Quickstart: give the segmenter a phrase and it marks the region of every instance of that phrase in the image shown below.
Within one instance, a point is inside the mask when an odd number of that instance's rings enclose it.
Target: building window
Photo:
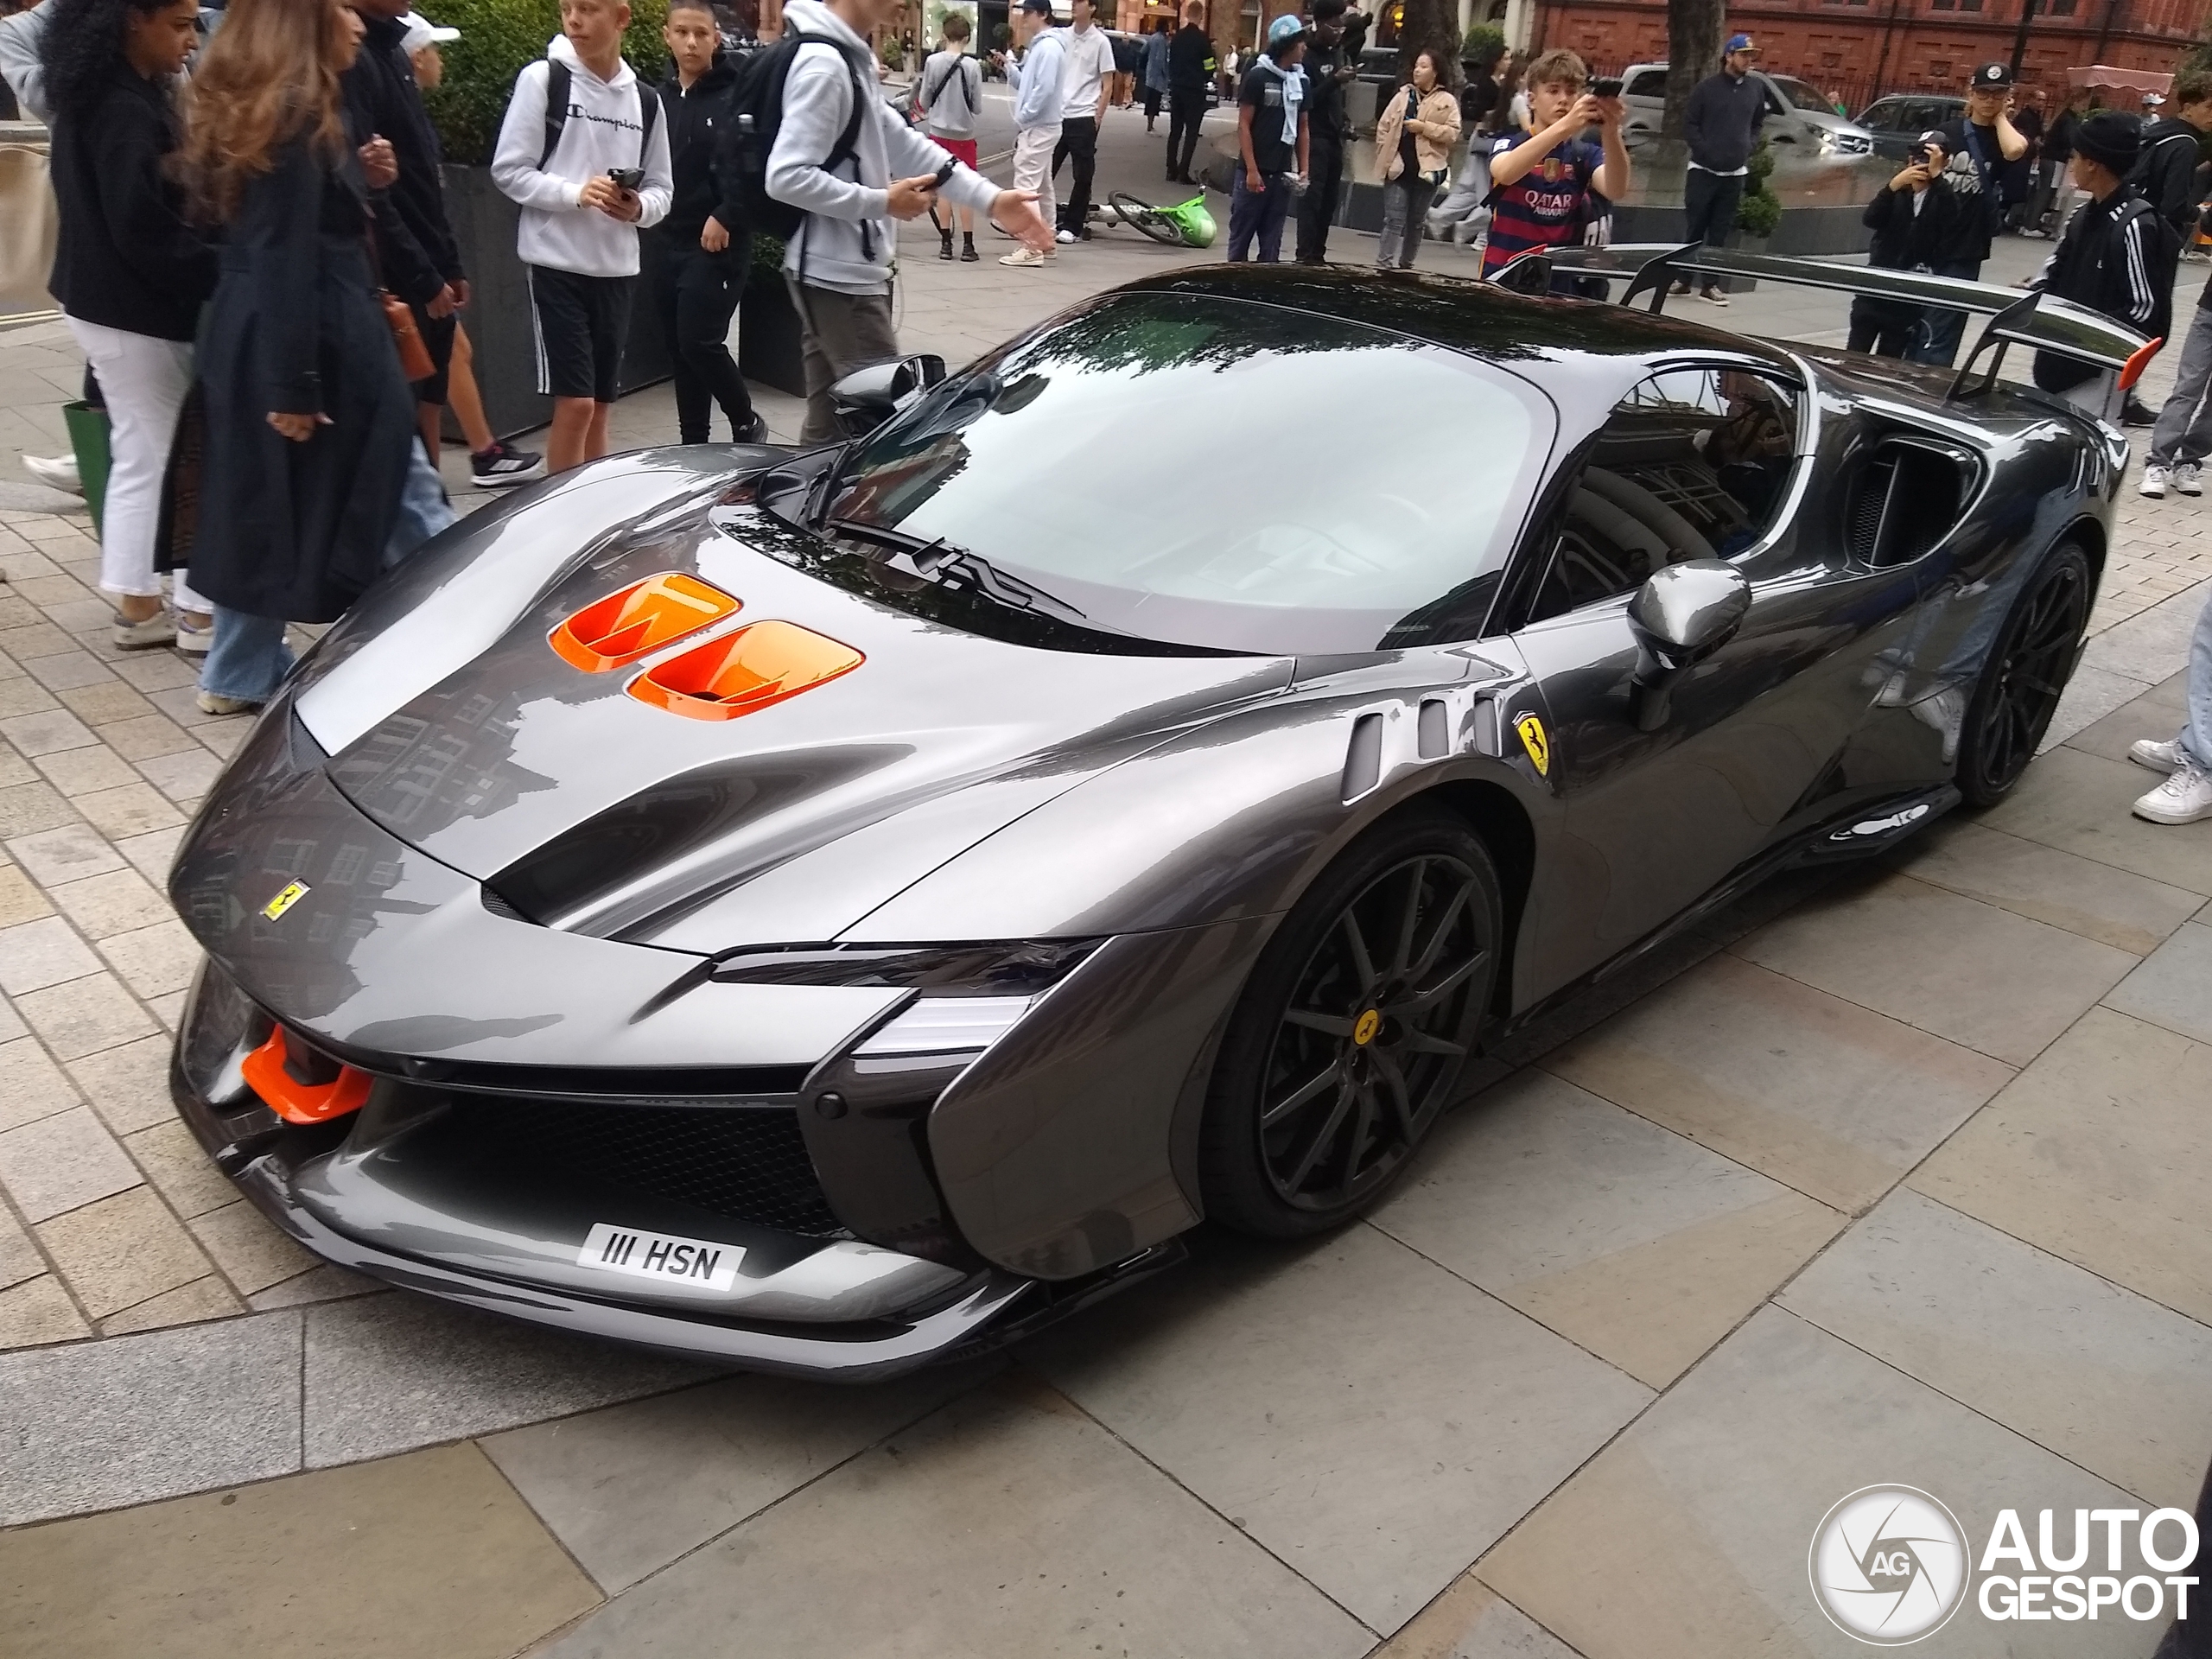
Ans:
[[[1955,11],[1971,13],[1978,13],[1983,10],[1983,0],[1930,0],[1931,10],[1936,11]]]

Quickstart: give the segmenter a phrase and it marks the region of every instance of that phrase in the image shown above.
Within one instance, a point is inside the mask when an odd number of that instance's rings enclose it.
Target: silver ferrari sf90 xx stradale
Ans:
[[[517,494],[441,537],[333,629],[262,716],[184,838],[169,890],[207,957],[184,1014],[172,1077],[179,1110],[219,1166],[286,1232],[323,1257],[393,1283],[520,1319],[766,1370],[873,1377],[1004,1341],[1172,1262],[1200,1221],[1283,1237],[1342,1224],[1402,1179],[1482,1047],[1779,868],[1878,852],[1953,806],[1995,802],[2022,777],[2081,651],[2125,450],[2117,432],[2054,396],[1972,377],[1742,339],[1638,310],[1416,275],[1235,267],[1177,272],[1102,295],[949,377],[930,359],[863,373],[840,387],[865,434],[833,448],[679,447],[613,457]],[[2139,343],[2053,302],[1990,334],[2106,365]]]

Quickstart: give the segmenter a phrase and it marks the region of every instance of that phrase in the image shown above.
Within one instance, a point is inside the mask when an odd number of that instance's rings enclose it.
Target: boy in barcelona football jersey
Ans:
[[[1623,107],[1618,99],[1600,99],[1585,92],[1588,75],[1583,60],[1571,51],[1557,50],[1541,54],[1529,67],[1525,81],[1534,131],[1504,131],[1491,140],[1492,216],[1481,273],[1489,277],[1522,252],[1578,242],[1588,220],[1605,211],[1592,197],[1615,201],[1629,188],[1630,162],[1622,134]],[[1601,143],[1580,137],[1592,124],[1600,129]]]

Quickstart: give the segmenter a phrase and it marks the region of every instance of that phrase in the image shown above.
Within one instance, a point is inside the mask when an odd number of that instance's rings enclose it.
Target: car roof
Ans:
[[[1185,293],[1280,306],[1416,338],[1486,360],[1643,356],[1717,351],[1757,360],[1796,375],[1793,359],[1766,341],[1618,304],[1523,296],[1487,283],[1421,270],[1382,272],[1345,266],[1223,265],[1193,267],[1128,283],[1109,293]]]

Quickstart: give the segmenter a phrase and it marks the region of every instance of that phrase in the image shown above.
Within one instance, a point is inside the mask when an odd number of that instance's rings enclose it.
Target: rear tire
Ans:
[[[1213,1072],[1201,1141],[1201,1179],[1208,1216],[1239,1231],[1287,1238],[1329,1230],[1372,1205],[1397,1180],[1451,1098],[1490,1001],[1500,950],[1503,909],[1495,868],[1483,842],[1461,820],[1438,809],[1416,807],[1388,819],[1349,847],[1301,898],[1269,942],[1236,1004]]]
[[[2046,732],[2071,671],[2088,615],[2092,582],[2088,556],[2079,545],[2069,541],[2055,547],[2039,563],[2012,607],[1974,689],[1963,716],[1955,782],[1966,803],[1976,807],[1990,807],[2008,795],[2024,775]]]

